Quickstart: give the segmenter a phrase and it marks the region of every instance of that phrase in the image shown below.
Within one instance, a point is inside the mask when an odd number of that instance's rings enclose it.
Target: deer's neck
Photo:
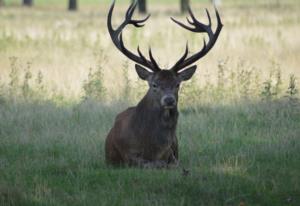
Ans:
[[[172,129],[176,129],[177,122],[178,116],[178,112],[177,107],[175,107],[171,109],[165,109],[161,107],[160,103],[155,100],[150,96],[152,95],[147,94],[139,103],[136,108],[136,121],[137,119],[139,125],[143,127],[143,125],[154,128],[158,128],[165,129],[163,128]]]

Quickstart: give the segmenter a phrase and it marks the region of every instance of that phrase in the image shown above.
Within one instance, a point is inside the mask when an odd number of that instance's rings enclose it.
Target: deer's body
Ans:
[[[145,165],[158,167],[170,164],[176,164],[178,157],[178,148],[176,134],[176,129],[178,116],[177,103],[177,94],[174,95],[174,102],[169,105],[163,105],[160,100],[162,96],[159,94],[158,87],[148,91],[144,98],[140,101],[136,107],[132,107],[121,113],[116,118],[115,123],[108,136],[106,142],[106,162],[114,164],[123,164],[143,166]],[[154,77],[152,77],[154,81],[160,82],[161,86],[168,91],[166,95],[172,95],[174,85],[176,85],[175,76],[171,71],[163,70]],[[174,90],[178,91],[178,87]]]
[[[176,127],[178,115],[177,108],[163,111],[162,108],[154,106],[148,99],[150,95],[146,95],[137,106],[128,109],[117,116],[113,127],[109,133],[106,142],[106,161],[115,165],[122,164],[136,165],[140,166],[153,164],[157,166],[165,164],[169,164],[176,163],[178,158],[178,148],[176,134]]]
[[[132,17],[137,4],[133,2],[126,13],[125,20],[115,31],[112,26],[111,21],[115,2],[113,2],[108,15],[108,29],[113,42],[118,49],[130,59],[136,63],[136,71],[140,78],[148,82],[149,86],[149,90],[143,99],[139,102],[137,106],[128,109],[117,116],[113,127],[108,134],[105,145],[106,161],[109,164],[120,165],[124,164],[132,166],[132,165],[145,167],[164,167],[178,162],[178,142],[176,136],[176,130],[178,115],[177,105],[178,103],[178,93],[181,82],[188,80],[192,77],[197,67],[197,65],[189,66],[207,54],[214,45],[220,33],[222,26],[219,14],[216,9],[216,14],[218,22],[217,28],[214,33],[211,28],[211,19],[207,10],[209,24],[205,25],[197,20],[189,8],[189,12],[192,20],[188,19],[188,22],[192,27],[181,23],[174,19],[173,21],[182,27],[193,32],[200,33],[207,33],[209,37],[209,43],[204,42],[203,49],[188,58],[188,46],[184,54],[170,70],[164,70],[159,67],[152,54],[151,49],[149,49],[149,60],[142,53],[139,48],[137,49],[138,55],[134,54],[125,47],[122,37],[122,32],[125,27],[130,24],[140,28],[149,16],[142,20],[133,20]]]

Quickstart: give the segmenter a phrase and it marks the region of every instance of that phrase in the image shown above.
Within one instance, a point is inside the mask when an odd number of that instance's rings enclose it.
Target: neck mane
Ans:
[[[177,106],[171,109],[164,109],[160,104],[160,103],[154,100],[148,92],[144,97],[138,104],[136,108],[135,117],[136,120],[138,125],[142,128],[147,127],[158,128],[165,129],[163,128],[174,129],[175,131],[177,125],[178,113]]]

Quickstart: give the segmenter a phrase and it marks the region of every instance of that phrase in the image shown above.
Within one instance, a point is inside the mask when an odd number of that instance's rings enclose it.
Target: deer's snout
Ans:
[[[174,108],[176,105],[176,99],[174,95],[164,95],[161,100],[161,105],[166,108]]]

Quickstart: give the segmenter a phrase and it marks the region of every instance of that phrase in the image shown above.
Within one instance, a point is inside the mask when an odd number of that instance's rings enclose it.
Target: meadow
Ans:
[[[250,206],[267,205],[278,206],[287,205],[298,206],[300,202],[300,115],[299,88],[300,40],[297,35],[300,31],[300,1],[257,0],[253,1],[229,0],[218,7],[225,27],[216,45],[208,55],[198,62],[198,70],[192,80],[182,85],[179,104],[180,115],[178,128],[180,167],[172,169],[111,168],[104,163],[104,143],[106,135],[113,124],[116,114],[137,103],[147,91],[147,85],[136,77],[133,63],[129,61],[113,46],[106,29],[106,17],[109,6],[108,0],[99,3],[95,0],[80,1],[80,9],[76,12],[67,12],[65,2],[37,0],[34,8],[21,8],[16,0],[7,1],[7,6],[0,9],[0,205],[29,205],[206,205]],[[178,2],[169,0],[161,1],[156,0],[148,5],[152,16],[143,29],[128,28],[124,35],[125,42],[133,51],[139,44],[144,53],[151,44],[154,54],[161,66],[168,68],[183,54],[188,39],[192,54],[202,47],[202,36],[184,31],[169,20],[170,15],[184,21],[184,15],[180,15]],[[209,1],[192,1],[194,13],[202,20],[206,22],[204,8],[209,8],[213,15],[213,8]],[[129,1],[119,0],[113,21],[116,25],[121,22]]]

